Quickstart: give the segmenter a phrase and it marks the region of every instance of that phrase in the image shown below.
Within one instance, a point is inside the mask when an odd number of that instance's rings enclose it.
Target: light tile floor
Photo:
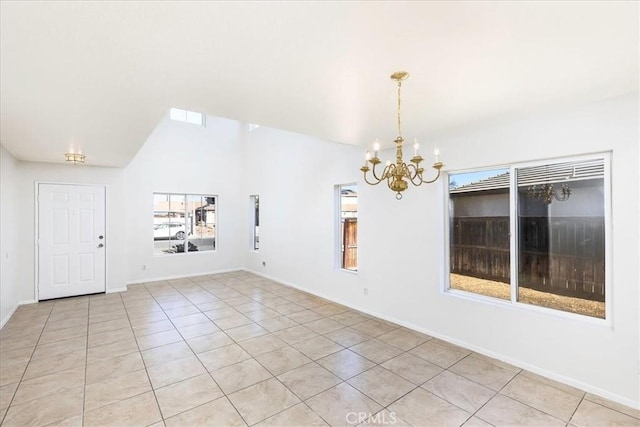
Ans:
[[[575,426],[640,425],[640,412],[402,327],[243,271],[129,286],[128,292],[57,300],[20,307],[0,332],[0,420],[4,426],[74,425],[95,426],[200,426],[302,426],[306,425],[485,426]]]

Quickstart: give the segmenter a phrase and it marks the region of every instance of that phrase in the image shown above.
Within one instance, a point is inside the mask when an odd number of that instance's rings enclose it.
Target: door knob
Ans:
[[[100,239],[102,240],[104,237],[103,235],[100,235],[99,238]]]
[[[104,247],[104,244],[100,243],[98,246],[98,248],[100,248]]]

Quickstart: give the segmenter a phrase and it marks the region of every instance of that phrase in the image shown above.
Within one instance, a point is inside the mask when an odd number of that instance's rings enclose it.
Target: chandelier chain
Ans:
[[[398,94],[397,99],[398,97],[397,108],[397,122],[398,134],[400,138],[402,138],[401,125],[401,80],[398,80],[398,88],[397,90]]]

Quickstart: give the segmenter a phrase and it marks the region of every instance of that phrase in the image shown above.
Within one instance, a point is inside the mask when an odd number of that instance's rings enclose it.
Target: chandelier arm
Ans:
[[[367,179],[367,172],[363,173],[364,179],[367,184],[372,185],[377,185],[379,184],[384,180],[382,179],[375,181],[372,182]]]
[[[393,181],[396,171],[396,165],[392,163],[390,164],[385,166],[384,172],[383,175],[383,179],[386,178],[388,187],[392,190],[391,184]]]
[[[425,180],[421,178],[421,184],[424,183],[428,184],[437,181],[440,176],[441,172],[440,168],[436,168],[437,170],[437,175],[431,180]]]
[[[383,173],[383,179],[385,178],[389,179],[395,175],[396,173],[396,165],[393,163],[389,163],[391,164],[386,165],[384,170]]]
[[[378,176],[376,173],[376,165],[378,165],[374,163],[372,169],[371,168],[372,174],[374,178],[378,183],[384,179],[384,169],[383,171],[383,175],[382,177],[378,177]]]
[[[406,167],[408,172],[407,176],[408,178],[414,186],[420,186],[422,183],[422,178],[421,174],[415,164],[408,164]],[[417,182],[416,180],[417,177]]]

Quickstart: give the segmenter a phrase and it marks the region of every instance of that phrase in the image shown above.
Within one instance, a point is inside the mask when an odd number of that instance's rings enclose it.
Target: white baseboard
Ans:
[[[10,311],[5,318],[2,319],[0,323],[0,330],[9,321],[19,306],[36,303],[38,302],[35,300],[26,300],[24,301],[18,302]]]
[[[240,267],[235,268],[226,269],[207,272],[203,272],[190,274],[183,274],[167,276],[150,278],[130,281],[127,282],[127,285],[131,285],[136,284],[152,282],[165,280],[169,280],[207,275],[219,274],[238,271],[243,271],[244,269]]]
[[[494,352],[485,348],[474,345],[461,340],[450,337],[407,322],[369,310],[339,299],[333,298],[321,293],[313,291],[289,282],[249,269],[243,269],[246,271],[268,279],[331,301],[379,318],[434,337],[450,343],[470,350],[483,355],[490,357],[529,371],[555,381],[566,384],[584,391],[635,409],[640,409],[640,401],[636,401],[610,392],[599,388],[590,384],[566,377],[556,373]]]
[[[112,293],[126,292],[127,291],[127,287],[120,287],[122,288],[117,288],[107,289],[105,293],[109,294]]]
[[[16,304],[2,320],[1,319],[0,326],[0,330],[8,322],[17,309],[19,305],[20,304]]]

